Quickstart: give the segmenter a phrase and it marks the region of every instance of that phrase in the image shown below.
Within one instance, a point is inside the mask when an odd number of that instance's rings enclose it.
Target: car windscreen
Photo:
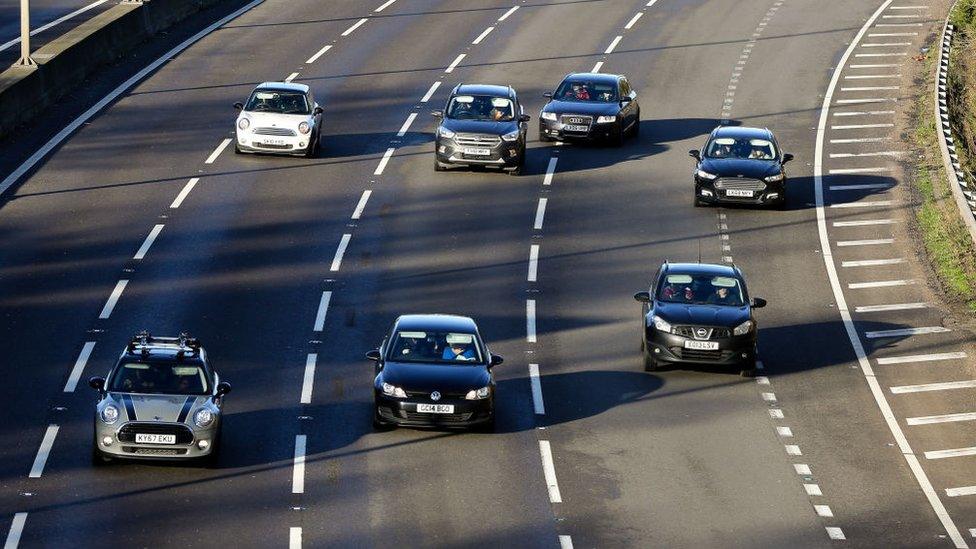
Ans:
[[[392,362],[412,362],[430,364],[460,365],[483,364],[484,359],[475,334],[459,332],[437,331],[398,331],[391,340],[386,359]]]
[[[618,101],[617,87],[615,83],[609,83],[586,81],[564,81],[558,88],[554,94],[553,98],[560,101],[593,102],[612,103]]]
[[[731,158],[742,159],[775,160],[777,156],[777,151],[775,146],[771,141],[764,139],[748,138],[718,137],[711,140],[706,148],[705,156],[709,158]]]
[[[688,274],[667,274],[662,281],[657,291],[657,299],[662,302],[704,305],[708,304],[712,305],[741,307],[746,303],[741,286],[736,278],[723,276]]]
[[[446,116],[451,119],[507,122],[515,119],[515,107],[509,98],[478,95],[459,95],[452,98],[449,103]]]
[[[119,392],[153,394],[182,394],[191,395],[208,394],[208,380],[204,370],[200,365],[177,363],[123,363],[113,374],[108,390]]]
[[[305,115],[310,114],[311,110],[306,97],[303,93],[279,90],[255,90],[247,101],[244,110],[255,112],[264,112],[284,114],[294,114]]]

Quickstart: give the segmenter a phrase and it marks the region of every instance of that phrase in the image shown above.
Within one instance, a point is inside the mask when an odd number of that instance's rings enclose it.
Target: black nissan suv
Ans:
[[[643,329],[642,342],[644,369],[648,371],[656,370],[667,364],[692,363],[734,367],[743,372],[751,372],[755,370],[757,336],[757,325],[752,313],[753,309],[764,307],[767,303],[761,298],[749,298],[744,278],[740,270],[735,266],[709,264],[665,263],[658,271],[649,290],[636,293],[633,298],[642,304]]]
[[[695,207],[707,204],[730,203],[773,206],[782,209],[787,208],[787,179],[784,165],[793,159],[793,154],[782,153],[773,133],[764,128],[721,126],[712,131],[703,150],[690,150],[689,155],[696,159],[694,202]]]
[[[520,175],[525,162],[527,123],[530,119],[524,112],[514,89],[509,86],[466,84],[459,84],[452,92],[443,111],[435,111],[431,114],[441,120],[435,135],[435,152],[434,165],[435,171],[444,171],[448,165],[491,166],[509,170],[512,175]]]
[[[636,99],[637,95],[625,76],[599,73],[572,73],[567,75],[555,90],[544,94],[550,101],[541,111],[539,125],[539,141],[597,140],[608,141],[617,146],[622,145],[626,136],[638,136],[640,125],[640,108]]]

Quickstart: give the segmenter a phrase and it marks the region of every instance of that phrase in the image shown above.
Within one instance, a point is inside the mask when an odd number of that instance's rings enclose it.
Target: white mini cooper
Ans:
[[[254,88],[246,103],[236,102],[234,107],[241,111],[237,118],[235,127],[236,133],[235,152],[240,153],[279,153],[312,157],[319,147],[323,110],[315,101],[311,90],[308,85],[282,82],[265,82]]]

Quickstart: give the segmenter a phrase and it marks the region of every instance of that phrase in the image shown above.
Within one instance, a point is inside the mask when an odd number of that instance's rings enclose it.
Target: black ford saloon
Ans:
[[[464,427],[479,426],[489,430],[493,429],[495,420],[494,402],[496,390],[491,368],[502,363],[502,356],[492,355],[482,339],[475,323],[470,317],[428,314],[399,316],[378,349],[368,352],[366,357],[375,363],[373,426],[379,429],[389,426],[441,427]]]
[[[709,204],[732,203],[776,207],[784,210],[787,206],[787,179],[784,165],[793,159],[793,154],[782,153],[774,136],[768,129],[743,127],[720,126],[711,133],[703,151],[693,150],[688,152],[697,162],[694,177],[694,203],[696,207]]]
[[[540,141],[602,140],[620,146],[627,136],[637,136],[640,128],[640,110],[636,93],[625,76],[599,73],[574,73],[566,76],[553,92],[543,94],[550,100],[543,108],[540,115],[539,137]]]
[[[634,297],[642,306],[643,327],[642,346],[645,372],[656,370],[668,364],[691,363],[733,367],[745,372],[754,372],[756,359],[757,325],[751,309],[765,307],[766,301],[758,297],[750,300],[742,273],[736,266],[705,264],[664,263],[657,273],[649,291],[638,292]]]

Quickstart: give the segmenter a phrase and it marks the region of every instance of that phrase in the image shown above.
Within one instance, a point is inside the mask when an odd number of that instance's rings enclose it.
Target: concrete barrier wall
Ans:
[[[156,33],[221,0],[150,0],[143,4],[119,4],[100,14],[32,53],[38,67],[12,67],[0,74],[0,139],[10,136],[15,129],[52,105],[104,65],[112,62],[131,51]]]

